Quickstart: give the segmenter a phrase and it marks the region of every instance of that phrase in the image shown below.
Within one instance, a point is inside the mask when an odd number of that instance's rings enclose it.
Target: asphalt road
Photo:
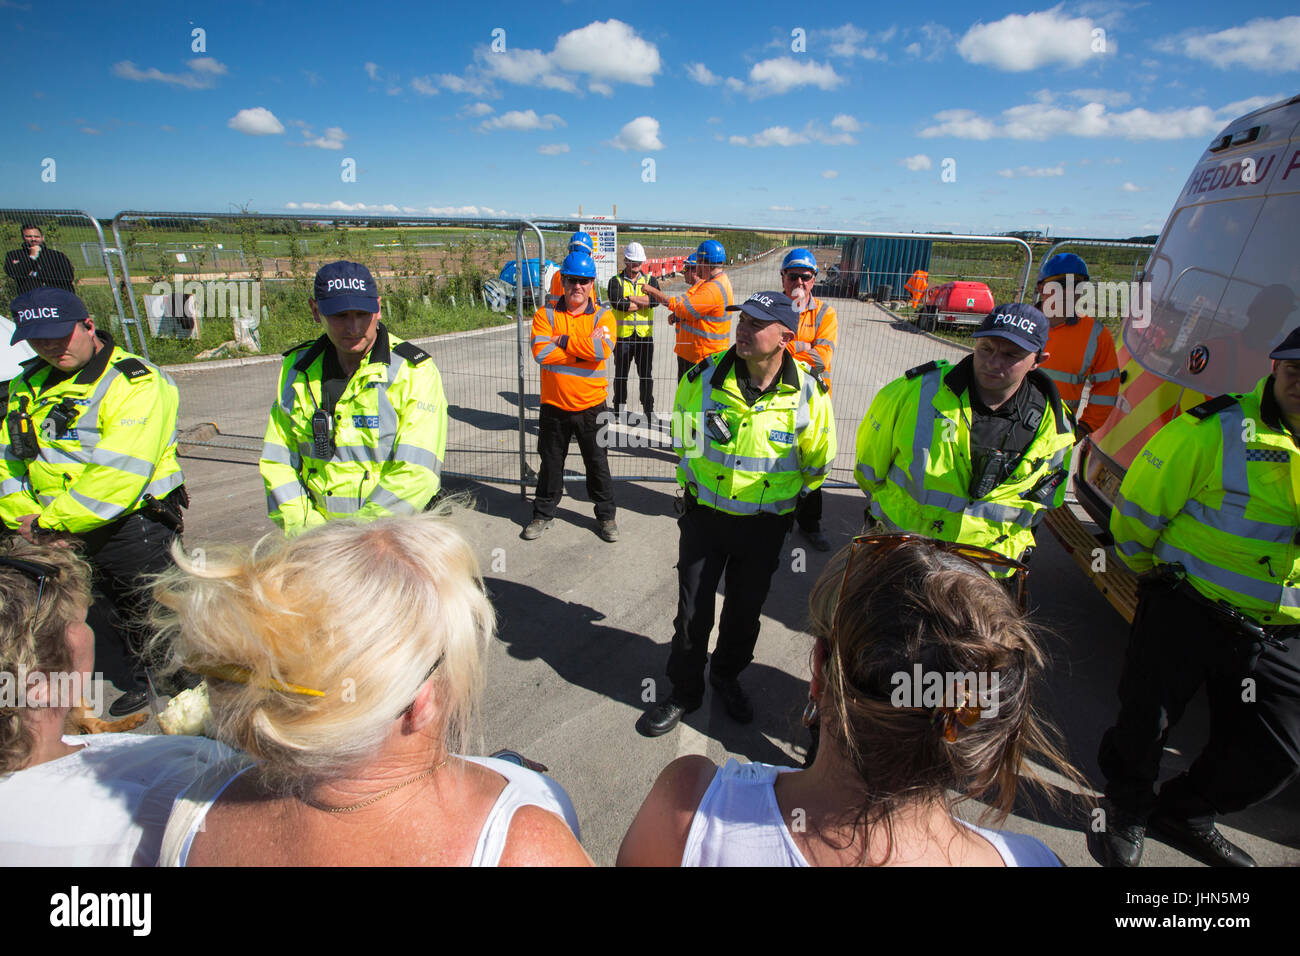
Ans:
[[[617,486],[621,540],[613,545],[599,540],[581,481],[570,483],[553,527],[537,542],[518,538],[532,510],[519,493],[515,461],[517,368],[513,328],[452,337],[426,342],[441,370],[453,411],[447,470],[516,477],[514,483],[449,479],[447,485],[473,492],[478,506],[455,519],[475,544],[500,618],[499,638],[490,651],[481,752],[510,747],[546,764],[571,795],[582,825],[584,845],[597,863],[612,864],[623,834],[660,769],[678,754],[701,753],[720,763],[728,758],[798,764],[808,739],[798,720],[807,696],[809,639],[804,632],[807,594],[827,558],[792,537],[765,608],[755,662],[742,677],[757,707],[753,725],[737,726],[711,697],[674,732],[651,741],[633,730],[650,690],[667,693],[665,669],[676,603],[674,483],[630,480]],[[1069,756],[1095,786],[1101,782],[1094,759],[1101,734],[1113,719],[1127,627],[1045,530],[1032,562],[1031,595],[1054,664],[1038,705],[1061,728]],[[183,465],[195,503],[188,517],[187,547],[252,542],[272,530],[255,461],[278,366],[266,363],[176,373],[182,394],[182,427],[215,422],[231,447],[185,446]],[[875,389],[911,366],[934,357],[960,356],[959,349],[901,327],[885,312],[865,303],[842,303],[834,392],[840,444],[835,478],[851,480],[854,432]],[[1294,786],[1267,804],[1224,819],[1225,832],[1266,864],[1300,864],[1300,787]],[[1084,846],[1083,816],[1063,817],[1038,800],[1024,798],[1004,828],[1035,834],[1070,865],[1094,865]],[[1169,777],[1187,767],[1207,735],[1204,695],[1198,697],[1170,738],[1162,770]],[[839,547],[861,526],[862,497],[855,487],[828,491],[824,527]],[[666,450],[641,448],[616,454],[616,475],[672,474],[672,457]],[[737,295],[776,285],[774,261],[737,271]],[[1197,865],[1154,839],[1149,841],[1144,865]],[[661,335],[655,371],[672,374],[665,334]],[[530,368],[526,394],[535,420],[537,375]],[[656,383],[656,395],[667,395],[667,377]]]

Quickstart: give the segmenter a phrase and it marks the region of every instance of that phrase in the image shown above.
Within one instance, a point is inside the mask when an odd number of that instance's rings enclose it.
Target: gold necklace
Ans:
[[[342,807],[328,807],[317,803],[305,797],[300,797],[301,802],[317,810],[330,813],[343,813],[350,812],[364,808],[407,786],[436,772],[448,763],[449,758],[444,758],[440,763],[416,776],[385,790],[380,793],[354,805]]]

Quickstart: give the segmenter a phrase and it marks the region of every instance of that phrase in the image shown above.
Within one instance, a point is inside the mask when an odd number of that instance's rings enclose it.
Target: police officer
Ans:
[[[1172,420],[1149,440],[1124,477],[1109,524],[1118,555],[1139,575],[1139,597],[1119,690],[1121,706],[1115,725],[1103,736],[1099,756],[1109,807],[1106,829],[1092,838],[1094,854],[1107,865],[1136,866],[1140,861],[1147,827],[1175,847],[1212,866],[1253,866],[1251,857],[1216,830],[1215,815],[1243,810],[1276,794],[1296,778],[1300,762],[1300,558],[1297,554],[1300,466],[1300,329],[1295,329],[1271,355],[1274,373],[1260,380],[1252,393],[1214,397]],[[1209,741],[1189,769],[1154,791],[1166,736],[1203,682],[1210,707]]]
[[[1112,337],[1102,322],[1078,311],[1077,303],[1087,290],[1090,280],[1087,265],[1080,257],[1071,253],[1062,253],[1048,259],[1041,268],[1036,288],[1037,306],[1051,321],[1048,348],[1051,356],[1043,362],[1041,370],[1052,379],[1072,415],[1077,415],[1085,386],[1091,386],[1084,415],[1076,422],[1081,432],[1090,433],[1103,426],[1116,402],[1120,383],[1118,361]]]
[[[653,398],[654,308],[644,290],[647,285],[660,288],[656,277],[648,277],[641,271],[647,257],[641,243],[631,242],[624,248],[624,271],[610,278],[607,291],[611,310],[616,323],[617,341],[615,348],[614,404],[618,419],[625,422],[629,371],[635,361],[640,382],[640,398],[648,426],[654,426]]]
[[[640,730],[651,737],[664,734],[703,703],[704,673],[718,581],[726,572],[725,597],[709,677],[731,718],[743,724],[753,720],[753,705],[736,678],[752,659],[759,632],[759,618],[799,496],[821,486],[836,454],[834,419],[827,388],[802,369],[787,350],[799,323],[791,299],[780,292],[759,292],[734,309],[742,312],[734,347],[697,363],[679,382],[673,416],[674,441],[681,453],[676,477],[684,490],[684,512],[679,521],[679,602],[667,672],[673,687],[670,695],[643,716]]]
[[[646,294],[657,304],[667,306],[671,314],[670,323],[677,326],[678,380],[694,365],[706,357],[727,350],[730,337],[730,320],[726,313],[732,311],[735,298],[729,276],[725,273],[726,255],[723,244],[716,240],[704,240],[696,250],[696,280],[681,297],[669,297],[657,289],[647,289]]]
[[[117,347],[110,334],[96,328],[81,299],[60,288],[39,287],[13,300],[14,342],[28,340],[37,354],[11,384],[2,438],[5,449],[3,481],[0,485],[0,518],[27,539],[79,545],[94,571],[97,606],[106,613],[115,612],[132,670],[132,683],[109,709],[117,718],[142,708],[148,701],[143,647],[149,598],[141,586],[144,576],[164,570],[170,563],[170,545],[181,528],[181,508],[188,503],[177,458],[178,388],[162,370]]]
[[[830,372],[837,340],[838,321],[836,311],[832,306],[813,297],[812,288],[819,271],[815,256],[807,248],[795,248],[786,255],[782,263],[781,274],[785,294],[791,297],[799,314],[799,325],[794,339],[788,347],[792,355],[830,388]],[[830,551],[830,541],[820,528],[823,505],[822,488],[817,488],[801,499],[796,514],[796,520],[801,532],[818,551]]]
[[[286,351],[260,461],[270,518],[290,536],[337,517],[372,518],[421,512],[438,492],[446,445],[447,407],[439,372],[427,352],[392,335],[380,320],[380,295],[369,269],[355,262],[337,261],[322,266],[315,276],[312,315],[325,329],[323,336]]]
[[[1038,309],[1022,303],[997,306],[974,333],[975,351],[955,365],[937,360],[913,369],[878,392],[858,430],[856,480],[870,499],[870,515],[887,530],[911,531],[934,538],[988,548],[1013,559],[1024,560],[1035,541],[1034,530],[1046,509],[1063,504],[1074,425],[1051,380],[1037,368],[1047,356],[1048,321]]]

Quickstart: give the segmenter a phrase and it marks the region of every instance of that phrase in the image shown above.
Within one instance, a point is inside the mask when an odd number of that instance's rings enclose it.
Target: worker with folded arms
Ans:
[[[667,306],[672,316],[669,321],[677,325],[676,353],[679,380],[697,363],[710,356],[728,350],[731,334],[731,321],[727,313],[735,299],[730,280],[725,271],[726,255],[723,245],[715,239],[702,241],[696,251],[696,281],[687,290],[684,296],[671,298],[657,289],[648,288],[645,293],[657,304]]]
[[[611,310],[616,322],[617,338],[615,349],[614,403],[616,416],[620,422],[627,422],[627,406],[628,376],[634,362],[639,376],[640,398],[648,428],[655,425],[653,405],[654,306],[645,291],[647,285],[659,289],[658,279],[641,272],[647,256],[643,247],[639,242],[631,242],[624,249],[624,270],[609,280],[607,291]]]

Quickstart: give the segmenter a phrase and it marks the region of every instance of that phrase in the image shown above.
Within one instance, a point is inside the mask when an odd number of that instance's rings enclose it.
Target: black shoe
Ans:
[[[619,539],[619,532],[615,521],[612,519],[606,520],[598,521],[597,533],[601,539],[612,544]]]
[[[656,737],[662,735],[673,729],[685,714],[693,712],[699,708],[699,702],[690,705],[671,695],[667,699],[644,714],[638,728],[645,736]]]
[[[1104,806],[1107,812],[1105,829],[1100,832],[1090,832],[1088,836],[1088,847],[1091,854],[1101,866],[1131,868],[1139,866],[1143,853],[1146,824],[1141,818],[1127,813],[1108,803]]]
[[[148,703],[148,696],[147,691],[140,689],[127,691],[117,698],[108,708],[109,715],[116,718],[123,717],[136,712],[146,707]]]
[[[725,679],[716,679],[710,673],[710,683],[720,694],[726,711],[731,718],[741,724],[747,724],[752,722],[754,715],[752,704],[747,694],[735,678]]]
[[[539,518],[534,518],[524,529],[521,535],[523,540],[534,540],[541,536],[541,534],[551,526],[553,519]]]
[[[801,527],[800,532],[812,545],[818,552],[827,552],[831,550],[831,544],[828,538],[822,531],[805,529]]]
[[[1149,820],[1150,829],[1164,842],[1199,861],[1213,867],[1254,867],[1258,864],[1247,852],[1227,839],[1212,824],[1208,830],[1199,830],[1192,827],[1185,821],[1164,813],[1158,809]]]

